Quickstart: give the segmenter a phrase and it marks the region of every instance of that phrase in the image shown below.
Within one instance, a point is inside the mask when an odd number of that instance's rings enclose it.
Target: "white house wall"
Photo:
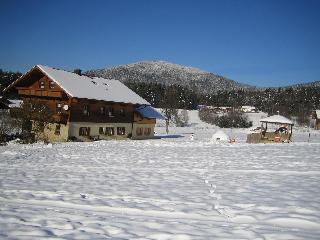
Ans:
[[[147,139],[154,138],[154,130],[155,124],[140,124],[134,123],[133,125],[132,138],[135,139]],[[143,130],[143,131],[142,135],[138,136],[137,133],[137,128],[142,128]],[[146,128],[150,128],[150,130],[151,128],[150,135],[145,135],[145,130]]]
[[[43,132],[41,133],[35,133],[36,140],[40,140],[56,142],[64,142],[68,140],[69,124],[64,125],[66,124],[49,123],[45,128]],[[56,134],[55,130],[57,125],[60,125],[60,134]]]
[[[80,127],[90,127],[90,136],[93,137],[106,140],[111,139],[125,139],[129,137],[132,131],[132,123],[102,123],[82,122],[70,122],[69,133],[69,137],[75,137],[78,139],[85,141],[89,141],[88,137],[86,136],[81,136],[79,135],[79,131]],[[115,131],[113,136],[108,136],[104,134],[99,134],[99,128],[101,127],[105,128],[108,127],[113,127]],[[117,135],[117,127],[124,127],[125,129],[125,135]]]

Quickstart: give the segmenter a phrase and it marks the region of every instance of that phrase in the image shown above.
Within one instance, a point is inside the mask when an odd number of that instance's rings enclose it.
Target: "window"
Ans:
[[[49,84],[49,88],[52,89],[55,87],[55,83],[52,81],[50,81]]]
[[[151,133],[151,128],[145,128],[144,131],[144,135],[149,136]]]
[[[114,135],[114,127],[106,127],[105,131],[105,135],[111,136]]]
[[[83,108],[83,115],[89,116],[89,106],[88,105],[84,105]]]
[[[45,87],[45,81],[44,80],[40,80],[39,83],[39,87],[40,89],[44,89]]]
[[[120,114],[120,116],[125,116],[125,109],[123,108],[121,108],[119,112]]]
[[[143,128],[137,128],[136,131],[137,136],[141,136],[143,133]]]
[[[99,134],[104,134],[104,128],[103,127],[99,127]]]
[[[80,127],[79,130],[79,136],[89,136],[90,134],[90,127]]]
[[[125,127],[117,127],[117,135],[125,135]]]
[[[60,133],[61,125],[59,124],[57,125],[56,126],[55,131],[55,135],[60,135]]]
[[[107,113],[108,116],[110,117],[114,116],[114,109],[111,107],[109,107]]]
[[[62,108],[62,104],[61,103],[57,103],[56,106],[56,113],[61,113]]]
[[[105,115],[105,107],[100,107],[100,113],[101,115]]]

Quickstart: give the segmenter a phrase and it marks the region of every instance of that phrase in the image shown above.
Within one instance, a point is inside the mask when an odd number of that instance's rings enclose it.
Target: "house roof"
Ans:
[[[151,104],[131,90],[118,80],[112,80],[101,78],[91,78],[83,75],[79,75],[74,73],[45,66],[41,65],[37,65],[45,74],[53,80],[68,93],[72,97],[92,99],[108,101],[128,103],[139,104],[144,104],[149,105]]]
[[[142,116],[147,118],[162,119],[163,119],[164,121],[165,117],[155,109],[153,107],[144,105],[145,106],[141,106],[136,109],[136,111],[142,115]]]
[[[261,119],[260,122],[274,123],[285,124],[293,125],[293,122],[289,119],[283,116],[279,115],[275,115],[265,118]]]
[[[12,108],[16,108],[20,107],[23,101],[21,100],[11,99],[7,99],[0,96],[0,102],[1,106],[7,108],[7,109]]]
[[[35,68],[37,68],[54,81],[70,96],[73,97],[91,99],[107,101],[125,103],[140,104],[149,105],[151,104],[131,90],[118,80],[113,80],[101,78],[92,78],[87,76],[81,75],[63,70],[57,69],[42,65],[37,65],[28,72],[31,72]],[[20,78],[10,85],[5,91],[15,85],[19,80],[23,78],[26,74]]]
[[[20,105],[24,102],[22,100],[10,99],[9,102],[10,100],[9,108],[18,108],[22,106]]]

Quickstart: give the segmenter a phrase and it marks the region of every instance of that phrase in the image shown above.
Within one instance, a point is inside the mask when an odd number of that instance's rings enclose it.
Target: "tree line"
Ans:
[[[167,107],[171,108],[192,109],[196,109],[198,105],[216,106],[217,107],[225,106],[237,108],[246,105],[254,106],[260,110],[272,115],[278,113],[290,117],[298,117],[302,122],[308,118],[312,110],[320,108],[320,86],[303,86],[279,88],[269,88],[258,90],[244,90],[218,91],[213,94],[202,94],[201,92],[183,87],[178,85],[165,86],[161,84],[153,83],[141,83],[131,82],[125,84],[130,88],[145,99],[150,102],[153,106],[161,108]]]
[[[198,105],[218,106],[227,106],[237,108],[244,105],[249,105],[254,106],[260,110],[271,114],[275,114],[279,113],[289,117],[297,117],[302,121],[307,120],[312,110],[316,109],[320,109],[320,86],[300,86],[280,88],[270,88],[254,90],[232,90],[218,91],[213,94],[203,94],[200,90],[184,87],[176,84],[169,86],[160,83],[132,82],[125,82],[126,85],[157,108],[180,109],[196,109]],[[20,72],[4,71],[0,68],[0,92],[16,79],[22,75]]]

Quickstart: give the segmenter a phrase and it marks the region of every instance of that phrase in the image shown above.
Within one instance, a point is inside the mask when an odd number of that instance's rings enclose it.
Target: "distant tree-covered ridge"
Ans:
[[[149,102],[155,107],[173,109],[196,109],[198,105],[218,106],[227,106],[237,108],[241,106],[248,105],[254,106],[260,110],[271,114],[275,114],[279,113],[289,117],[298,117],[301,122],[309,118],[310,112],[315,109],[320,109],[320,86],[317,81],[315,84],[297,85],[289,87],[258,89],[241,89],[219,90],[211,94],[205,93],[206,91],[201,91],[177,84],[167,85],[156,82],[138,82],[134,81],[126,82],[122,82]],[[20,72],[4,71],[0,69],[0,92],[11,83],[22,75]]]
[[[225,106],[237,108],[246,105],[254,106],[260,110],[272,114],[277,114],[278,112],[283,115],[290,117],[296,116],[303,122],[304,119],[308,119],[311,111],[315,109],[320,109],[320,86],[301,86],[278,88],[269,88],[261,90],[256,90],[252,91],[242,90],[219,91],[214,94],[201,94],[184,87],[177,85],[166,86],[161,84],[153,83],[130,82],[126,85],[153,105],[153,106],[161,108],[173,106],[176,108],[189,109],[195,109],[199,105],[216,106],[218,107]],[[169,91],[171,92],[170,99],[166,99],[167,93]]]

